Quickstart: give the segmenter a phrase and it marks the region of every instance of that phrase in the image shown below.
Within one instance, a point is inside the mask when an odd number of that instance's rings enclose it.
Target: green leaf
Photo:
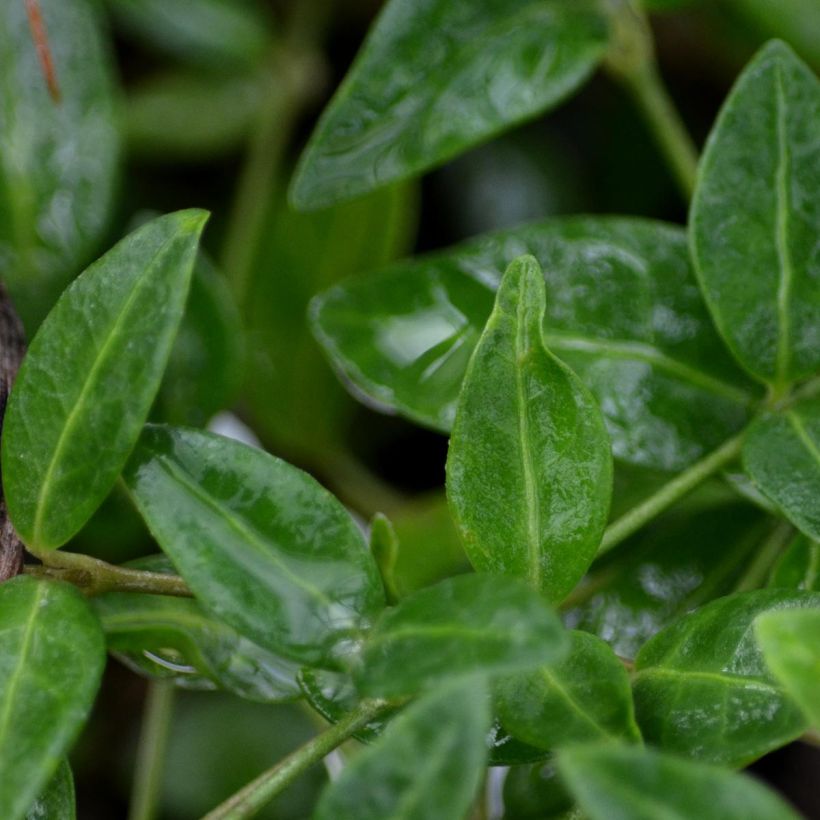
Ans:
[[[798,402],[782,412],[766,414],[754,423],[745,440],[743,450],[743,463],[755,485],[782,510],[785,515],[801,530],[814,539],[820,539],[820,397]]]
[[[504,780],[503,789],[504,820],[556,820],[573,807],[573,802],[558,774],[554,759],[533,765],[512,766]]]
[[[65,292],[33,340],[18,375],[4,418],[3,453],[3,480],[8,509],[16,530],[28,546],[39,549],[59,547],[80,530],[110,491],[138,437],[158,388],[185,305],[197,244],[208,214],[190,209],[156,219],[129,235],[89,268]]]
[[[424,688],[452,678],[479,673],[490,674],[517,671],[560,660],[569,648],[569,642],[557,617],[540,595],[516,579],[482,574],[470,574],[448,579],[405,598],[394,608],[385,611],[367,636],[362,650],[362,664],[358,672],[359,689],[365,694],[388,697],[410,695]]]
[[[820,543],[809,538],[801,533],[797,535],[773,567],[768,583],[768,587],[781,587],[811,591],[820,592]]]
[[[723,107],[708,142],[700,165],[690,221],[692,249],[695,267],[715,322],[738,361],[753,375],[782,391],[790,382],[820,370],[820,346],[816,329],[820,326],[820,260],[816,252],[820,205],[815,194],[820,184],[820,82],[784,43],[774,41],[765,46],[745,69]]]
[[[125,472],[127,484],[152,533],[207,611],[251,640],[284,657],[309,664],[338,664],[347,646],[384,605],[381,579],[359,529],[343,506],[307,474],[262,451],[219,436],[191,430],[148,425]]]
[[[587,633],[574,631],[569,633],[571,640],[571,650],[564,660],[552,665],[501,680],[495,687],[496,704],[502,724],[516,737],[536,747],[550,749],[570,743],[618,737],[639,741],[640,733],[636,725],[629,677],[625,668],[606,643]]]
[[[0,633],[3,637],[0,654],[0,817],[9,820],[21,819],[57,769],[60,759],[68,750],[86,719],[97,691],[105,661],[105,643],[100,627],[85,601],[76,589],[64,583],[38,581],[26,576],[19,576],[0,585]]]
[[[544,277],[534,257],[523,257],[511,263],[500,286],[495,307],[469,365],[461,393],[447,460],[447,495],[468,556],[477,569],[522,577],[553,600],[561,600],[585,573],[598,548],[608,514],[612,483],[612,461],[609,441],[598,406],[572,371],[547,351],[542,332],[545,303]]]
[[[771,589],[737,594],[718,599],[676,622],[649,641],[637,655],[634,688],[637,720],[646,741],[680,754],[733,766],[742,766],[798,737],[806,728],[805,719],[768,670],[753,634],[753,622],[758,615],[771,609],[796,609],[820,606],[820,595]]]
[[[445,432],[451,429],[459,393],[468,362],[493,306],[493,295],[507,266],[519,254],[532,253],[544,267],[548,294],[544,329],[547,346],[578,373],[601,403],[617,459],[665,470],[681,470],[716,447],[744,426],[754,396],[715,331],[689,266],[685,233],[677,227],[653,221],[615,217],[576,217],[550,220],[488,234],[441,253],[394,265],[377,273],[339,285],[316,298],[310,306],[314,332],[333,363],[354,388],[374,403]]]
[[[60,763],[54,775],[46,788],[29,808],[24,820],[76,820],[76,811],[75,792],[73,776],[67,760],[63,759]]]
[[[361,751],[323,793],[313,817],[318,820],[452,820],[465,815],[478,788],[486,759],[485,736],[490,726],[489,701],[486,685],[479,679],[473,678],[428,694],[410,706],[393,721],[379,740],[370,747]]]
[[[401,597],[398,591],[395,572],[399,551],[399,542],[393,525],[385,515],[377,513],[370,522],[369,546],[380,572],[388,601],[394,603]]]
[[[768,667],[787,692],[799,705],[815,729],[820,729],[820,645],[820,609],[804,609],[768,612],[760,616],[755,623],[756,636]]]
[[[423,172],[515,124],[553,107],[583,84],[605,53],[608,35],[606,18],[596,3],[579,0],[569,4],[515,0],[424,0],[409,6],[399,0],[388,2],[343,84],[323,116],[301,162],[292,189],[292,199],[299,208],[315,208],[355,196],[385,184]]]
[[[700,763],[684,760],[649,749],[610,743],[577,746],[563,751],[558,754],[558,768],[586,816],[593,820],[683,820],[688,817],[703,820],[798,820],[798,815],[774,793],[750,777]]]
[[[57,105],[49,95],[23,2],[4,2],[0,7],[0,76],[4,77],[0,90],[0,218],[0,277],[8,287],[30,336],[65,286],[93,254],[111,216],[118,179],[120,142],[115,91],[109,55],[101,34],[96,4],[80,0],[39,0],[61,98]]]

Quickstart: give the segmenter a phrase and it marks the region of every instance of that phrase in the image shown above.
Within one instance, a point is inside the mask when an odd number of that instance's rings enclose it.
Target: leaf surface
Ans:
[[[63,759],[60,763],[55,774],[44,790],[29,808],[24,820],[76,820],[76,813],[75,790],[72,772],[67,760]]]
[[[775,564],[772,570],[768,583],[769,587],[783,587],[811,591],[820,592],[820,542],[811,539],[800,532],[795,538]]]

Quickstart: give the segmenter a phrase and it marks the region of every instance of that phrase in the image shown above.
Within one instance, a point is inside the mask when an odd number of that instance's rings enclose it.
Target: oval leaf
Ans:
[[[806,721],[767,668],[753,633],[753,622],[758,615],[769,610],[820,607],[820,595],[778,589],[741,593],[718,599],[673,624],[651,639],[637,656],[634,692],[638,723],[646,740],[680,754],[735,766],[744,765],[798,737],[806,729]]]
[[[84,599],[73,587],[63,583],[38,581],[26,576],[20,576],[0,585],[0,632],[3,636],[0,654],[0,817],[16,820],[22,817],[45,786],[86,720],[98,688],[105,661],[105,645],[102,631]]]
[[[797,535],[776,563],[771,573],[768,583],[768,587],[781,587],[811,591],[820,592],[820,542],[811,539],[801,533]]]
[[[148,425],[125,472],[126,482],[153,535],[207,611],[251,640],[287,658],[309,664],[339,664],[342,642],[352,639],[384,605],[381,578],[359,530],[343,506],[307,474],[262,451],[222,437],[197,431]]]
[[[566,658],[555,665],[543,666],[530,672],[503,679],[495,688],[496,703],[501,721],[514,736],[537,747],[549,749],[569,743],[620,737],[640,741],[640,733],[635,722],[630,682],[626,669],[607,644],[590,634],[575,631],[570,632],[571,648]]]
[[[478,673],[492,674],[525,669],[559,660],[569,648],[569,641],[556,615],[539,594],[515,579],[471,574],[454,577],[415,593],[382,614],[365,641],[358,677],[359,688],[365,694],[389,697],[413,694],[423,688],[451,678]]]
[[[522,577],[553,600],[561,600],[584,575],[598,548],[608,514],[612,481],[612,462],[609,441],[598,406],[572,371],[546,350],[542,332],[545,303],[544,278],[536,259],[524,256],[510,265],[499,288],[496,306],[479,341],[465,377],[447,459],[447,494],[470,560],[477,569]]]
[[[744,442],[743,453],[744,466],[757,487],[780,508],[790,521],[812,538],[820,540],[820,397],[796,403],[788,410],[763,416],[752,427]]]
[[[594,744],[564,750],[558,754],[558,768],[567,785],[586,816],[593,820],[657,820],[661,818],[698,818],[702,820],[798,820],[798,815],[774,793],[750,777],[700,763],[684,760],[652,750],[617,744]]]
[[[56,772],[46,788],[30,807],[25,816],[25,820],[76,820],[76,804],[74,782],[72,772],[67,760],[63,759],[60,763]]]
[[[579,0],[567,5],[519,0],[424,0],[410,4],[401,0],[391,0],[380,16],[340,90],[324,114],[300,164],[290,195],[299,208],[316,208],[359,195],[387,183],[414,175],[441,163],[482,140],[555,105],[584,82],[604,54],[607,43],[607,20],[594,2]]]
[[[820,82],[784,43],[774,41],[765,46],[746,68],[723,106],[701,161],[690,220],[693,260],[716,324],[739,362],[753,375],[781,390],[795,380],[820,370],[820,288],[820,259],[816,252],[820,205],[816,193],[820,184]]]
[[[360,752],[324,792],[315,811],[314,820],[451,820],[465,815],[478,788],[486,759],[485,737],[490,727],[489,699],[485,683],[474,679],[430,693],[410,706],[392,721],[381,738],[370,747]]]
[[[137,439],[156,394],[184,308],[198,240],[208,214],[191,209],[156,219],[125,238],[81,275],[63,295],[34,338],[21,367],[5,413],[2,456],[4,489],[10,516],[18,533],[28,546],[38,549],[59,547],[80,530],[112,488]]]

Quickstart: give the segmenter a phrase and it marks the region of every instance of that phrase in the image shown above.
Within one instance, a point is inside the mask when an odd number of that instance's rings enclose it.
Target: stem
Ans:
[[[794,534],[794,528],[788,521],[780,520],[770,534],[764,541],[746,570],[734,587],[735,592],[754,590],[761,586],[774,562],[783,549],[788,545]]]
[[[283,760],[262,774],[205,816],[202,820],[240,820],[251,816],[292,783],[310,766],[318,762],[390,705],[384,700],[365,700],[352,712],[340,721],[312,739]]]
[[[165,755],[169,733],[174,696],[174,685],[167,681],[153,681],[148,684],[147,696],[137,754],[136,770],[132,790],[128,820],[153,820],[156,814],[157,804],[160,796]]]
[[[29,548],[30,552],[42,561],[43,566],[25,566],[24,571],[28,574],[43,577],[57,578],[75,584],[89,597],[111,591],[123,591],[186,597],[193,597],[191,592],[183,579],[175,575],[137,570],[114,565],[86,555],[54,550],[36,550]]]
[[[646,524],[709,477],[740,455],[744,434],[741,433],[680,474],[643,502],[626,513],[606,528],[597,556],[606,553]]]

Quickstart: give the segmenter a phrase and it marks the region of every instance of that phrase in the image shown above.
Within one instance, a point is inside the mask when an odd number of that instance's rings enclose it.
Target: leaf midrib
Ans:
[[[726,673],[701,670],[687,670],[659,667],[655,666],[640,670],[634,675],[633,684],[638,682],[641,678],[662,677],[683,677],[723,684],[723,685],[740,686],[751,684],[760,689],[768,690],[773,694],[782,695],[781,689],[766,680],[755,676],[733,675]]]

